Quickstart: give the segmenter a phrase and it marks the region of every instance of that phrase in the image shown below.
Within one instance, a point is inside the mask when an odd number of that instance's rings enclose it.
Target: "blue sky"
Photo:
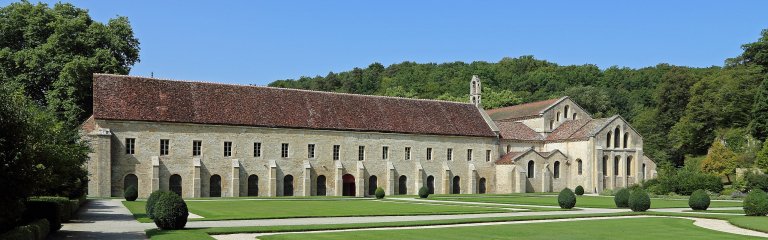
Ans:
[[[404,61],[426,62],[481,61],[495,62],[504,57],[530,55],[563,65],[592,63],[604,68],[615,65],[637,68],[663,63],[701,67],[723,64],[723,60],[741,53],[740,44],[756,41],[761,30],[768,27],[768,1],[475,1],[292,1],[220,1],[101,1],[64,1],[89,10],[92,17],[103,22],[118,15],[128,17],[141,44],[140,62],[134,66],[131,74],[176,79],[264,85],[275,80],[305,76],[326,75],[329,71],[340,72],[378,62],[387,65]],[[3,0],[0,5],[7,5],[9,1]]]

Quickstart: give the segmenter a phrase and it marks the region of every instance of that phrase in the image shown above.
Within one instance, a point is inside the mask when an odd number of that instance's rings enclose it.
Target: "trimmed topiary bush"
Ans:
[[[154,207],[157,200],[162,195],[170,194],[174,192],[172,192],[163,190],[157,190],[150,195],[145,205],[145,211],[148,218],[153,219],[154,215],[153,214]]]
[[[765,216],[768,212],[768,195],[763,191],[759,189],[752,189],[747,195],[743,201],[743,207],[744,211],[747,216]]]
[[[136,187],[137,186],[131,185],[127,187],[124,192],[124,196],[127,201],[135,201],[138,197],[138,192]]]
[[[564,188],[566,189],[561,190],[558,196],[558,202],[559,206],[563,209],[571,209],[575,206],[576,202],[576,196],[572,190],[568,188]]]
[[[705,210],[709,207],[710,203],[710,198],[708,194],[707,194],[705,190],[700,189],[693,192],[689,199],[689,206],[694,210]]]
[[[425,186],[424,186],[420,188],[418,193],[420,198],[428,198],[429,194],[429,191],[427,187]]]
[[[581,196],[584,194],[584,188],[580,185],[575,188],[575,193],[576,195]]]
[[[375,190],[375,197],[378,199],[383,199],[385,197],[385,193],[383,188],[379,187]]]
[[[631,192],[630,196],[629,197],[629,206],[632,211],[637,212],[643,212],[649,209],[651,205],[651,201],[649,196],[646,191],[642,189],[638,189],[636,190]]]
[[[154,204],[153,215],[153,219],[157,227],[165,230],[170,229],[183,229],[187,222],[187,218],[189,214],[187,206],[184,200],[179,196],[175,194],[161,194]]]
[[[619,190],[618,190],[615,195],[614,200],[616,207],[620,208],[624,208],[629,207],[629,203],[630,191],[629,189],[624,188]]]

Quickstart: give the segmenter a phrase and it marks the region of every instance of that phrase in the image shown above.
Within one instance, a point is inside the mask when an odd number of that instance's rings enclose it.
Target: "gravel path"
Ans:
[[[97,200],[89,200],[79,211],[76,217],[69,222],[64,224],[61,230],[49,236],[49,239],[107,239],[111,240],[122,239],[147,239],[143,230],[155,227],[154,224],[144,223],[140,223],[134,219],[128,209],[124,207],[119,199],[99,199]]]

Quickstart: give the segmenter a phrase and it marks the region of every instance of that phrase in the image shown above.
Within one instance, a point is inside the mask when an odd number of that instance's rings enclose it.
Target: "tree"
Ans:
[[[768,172],[768,141],[765,141],[763,145],[761,150],[756,154],[755,165],[757,167],[763,170],[763,172]]]
[[[57,3],[51,8],[45,3],[33,4],[23,1],[0,8],[0,60],[0,78],[4,82],[12,82],[19,83],[29,97],[38,103],[55,111],[60,118],[65,120],[66,126],[75,127],[92,113],[92,73],[103,73],[128,74],[132,65],[139,61],[139,42],[133,35],[133,31],[127,18],[119,17],[110,20],[105,24],[92,20],[87,11],[66,3]]]
[[[705,159],[701,163],[701,167],[702,171],[714,174],[720,177],[726,177],[730,183],[731,182],[730,175],[734,174],[737,166],[737,160],[735,154],[729,149],[719,140],[715,140],[712,145]]]
[[[751,120],[749,124],[749,128],[752,135],[762,141],[768,140],[768,74],[764,79],[758,89],[752,109],[751,113],[752,115]]]
[[[730,66],[740,65],[744,65],[753,64],[762,66],[768,70],[768,29],[761,30],[761,37],[755,42],[742,45],[742,48],[744,51],[739,57],[731,58],[726,60],[726,64]]]

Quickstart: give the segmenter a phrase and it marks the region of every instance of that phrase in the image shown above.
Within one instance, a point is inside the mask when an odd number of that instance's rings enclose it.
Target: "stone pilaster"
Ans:
[[[357,175],[355,179],[355,196],[358,197],[364,197],[365,195],[365,178],[366,180],[365,171],[365,167],[362,161],[358,161],[357,164]]]
[[[527,192],[527,170],[522,167],[516,166],[513,170],[514,177],[515,183],[515,190],[513,190],[517,193],[523,193]]]
[[[552,179],[552,175],[549,169],[549,163],[545,163],[542,169],[541,179],[542,177],[541,184],[542,184],[541,189],[542,192],[551,192]]]
[[[335,165],[335,174],[334,178],[335,188],[335,195],[333,196],[342,196],[343,194],[343,174],[344,168],[341,162],[342,161],[334,161]]]
[[[152,188],[151,186],[152,191],[150,192],[153,192],[159,190],[159,185],[160,187],[159,180],[159,171],[160,161],[158,156],[153,156],[151,160],[152,164],[152,171],[151,169],[152,174],[152,178],[151,182]],[[147,196],[149,195],[148,193]]]
[[[395,184],[396,180],[395,179],[397,178],[394,165],[391,162],[387,161],[387,186],[385,190],[385,195],[390,196],[394,195],[395,191]]]
[[[232,159],[232,163],[231,182],[229,191],[232,197],[239,197],[240,195],[240,182],[239,178],[240,174],[240,164],[238,159]]]
[[[464,193],[471,194],[476,194],[477,192],[477,174],[475,166],[472,162],[468,166],[468,184],[467,191]]]
[[[269,166],[268,164],[269,171],[268,188],[268,192],[267,196],[272,197],[278,196],[277,195],[277,165],[275,160],[269,160]]]
[[[111,197],[111,175],[112,170],[111,161],[111,138],[112,134],[109,129],[101,128],[88,134],[90,141],[90,145],[94,152],[88,154],[89,160],[88,159],[89,183],[88,181],[89,196],[96,197]]]
[[[302,187],[302,195],[300,196],[311,196],[311,175],[312,167],[309,161],[305,160],[303,164],[303,168]]]
[[[422,166],[420,162],[414,161],[414,165],[415,172],[414,170],[415,175],[414,184],[414,188],[413,188],[416,193],[424,186],[424,171]]]
[[[193,175],[192,177],[193,181],[193,185],[191,193],[192,193],[191,197],[196,198],[200,198],[202,189],[201,188],[201,159],[199,158],[193,158]]]
[[[451,188],[452,190],[451,179],[451,171],[447,163],[443,163],[442,185],[442,194],[450,194],[452,193]]]

